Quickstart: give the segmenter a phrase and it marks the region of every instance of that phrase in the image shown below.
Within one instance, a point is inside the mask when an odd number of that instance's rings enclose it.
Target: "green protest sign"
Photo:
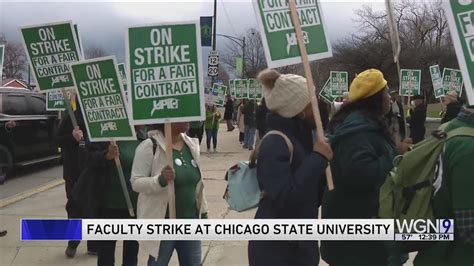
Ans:
[[[81,60],[82,56],[79,50],[78,42],[75,31],[71,22],[60,22],[55,23],[24,27],[20,28],[21,33],[25,50],[39,88],[42,92],[43,91],[73,87],[74,85],[69,64]]]
[[[212,88],[205,88],[204,91],[205,103],[208,105],[213,105],[215,100],[213,99],[215,98],[213,92]]]
[[[66,104],[62,90],[50,90],[46,92],[47,98],[46,96],[47,103],[46,108],[48,111],[65,110],[66,108]],[[70,98],[70,92],[71,91],[67,90],[67,95],[69,101]]]
[[[234,81],[236,93],[236,96],[234,96],[238,99],[240,99],[244,98],[244,84],[242,79],[235,79]]]
[[[474,104],[474,2],[471,0],[447,0],[442,2],[445,12],[456,53],[458,61],[462,74],[464,80],[467,97],[470,104]],[[459,95],[463,92],[462,91],[458,91]]]
[[[201,46],[199,22],[163,23],[165,24],[129,28],[127,32],[127,49],[128,75],[130,90],[130,100],[133,120],[134,124],[142,124],[165,123],[189,121],[204,121],[204,87],[203,83]]]
[[[5,49],[5,45],[0,45],[0,81],[2,80],[3,70],[4,54]]]
[[[127,94],[128,90],[127,81],[127,77],[125,65],[124,63],[119,63],[118,66],[120,77],[125,93]]]
[[[118,69],[115,57],[104,57],[100,58],[82,61],[77,63],[71,64],[71,68],[74,82],[77,88],[78,96],[90,141],[129,140],[136,140],[135,131],[133,127],[130,123],[125,102],[125,95],[119,78]]]
[[[448,91],[455,90],[457,93],[459,97],[462,93],[463,82],[463,78],[460,70],[453,69],[449,68],[444,68],[443,73],[443,86],[445,95]]]
[[[219,107],[223,107],[225,104],[226,93],[227,87],[221,84],[217,84],[215,83],[212,90],[214,97],[214,104]]]
[[[400,94],[400,95],[405,96],[411,96],[420,95],[421,89],[420,84],[421,86],[421,70],[403,69],[401,69]]]
[[[434,66],[430,66],[430,74],[432,82],[435,98],[439,98],[445,95],[443,87],[443,83],[441,74],[440,70],[439,65],[432,65]]]
[[[253,0],[254,8],[257,16],[267,63],[271,68],[275,68],[302,62],[298,45],[295,30],[291,18],[289,5],[287,0]],[[325,25],[319,0],[309,0],[307,1],[296,1],[297,11],[301,26],[309,61],[330,57],[332,56],[331,46],[326,35]]]
[[[262,86],[259,80],[257,79],[248,79],[248,84],[249,98],[251,99],[260,100],[263,96]]]
[[[336,97],[333,96],[331,92],[330,81],[331,79],[329,78],[325,83],[323,87],[320,91],[319,95],[328,103],[330,104],[334,102],[336,98]]]
[[[249,97],[249,80],[247,79],[242,79],[240,85],[241,83],[241,88],[242,98],[248,99]]]
[[[348,91],[348,74],[347,72],[335,71],[331,71],[330,74],[330,87],[331,95],[337,97],[342,97],[343,93]]]
[[[233,79],[229,80],[229,88],[228,86],[230,94],[232,97],[236,97],[236,91],[235,84],[235,80],[231,80]]]

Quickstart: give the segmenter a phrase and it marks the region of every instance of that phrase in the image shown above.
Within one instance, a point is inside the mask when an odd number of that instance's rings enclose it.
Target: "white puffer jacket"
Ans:
[[[167,165],[165,152],[166,148],[164,135],[159,131],[152,131],[148,134],[155,139],[157,143],[157,148],[153,157],[153,143],[151,139],[145,140],[137,147],[133,163],[131,178],[132,189],[139,193],[137,205],[137,218],[142,219],[164,219],[168,203],[167,188],[160,185],[158,179],[162,170]],[[198,139],[190,138],[185,134],[181,134],[182,139],[189,148],[195,161],[196,161],[199,168],[200,158],[200,148]],[[196,188],[196,199],[197,207],[201,214],[207,213],[207,203],[204,194],[202,178]],[[160,245],[160,241],[140,241],[140,248],[155,258],[157,257]]]

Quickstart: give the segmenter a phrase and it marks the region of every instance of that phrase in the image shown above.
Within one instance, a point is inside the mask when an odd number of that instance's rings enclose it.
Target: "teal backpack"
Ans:
[[[257,177],[257,158],[260,148],[258,144],[256,148],[251,154],[249,161],[240,162],[229,169],[226,174],[225,179],[228,183],[223,197],[227,202],[230,209],[240,212],[248,210],[257,207],[261,199],[265,196],[265,192],[260,190]],[[270,135],[278,135],[283,138],[288,147],[290,154],[290,165],[293,157],[293,145],[290,139],[283,133],[276,130],[272,130],[265,135],[260,142],[260,145],[264,138]]]
[[[394,160],[394,168],[389,174],[385,182],[380,189],[379,196],[379,217],[386,219],[434,219],[434,215],[432,205],[432,201],[434,194],[434,186],[435,178],[439,173],[440,169],[440,157],[443,151],[444,145],[449,139],[460,136],[467,136],[474,137],[474,129],[466,127],[462,127],[446,132],[444,130],[448,124],[443,124],[440,128],[432,133],[432,136],[415,145],[413,149],[403,155],[397,156]]]

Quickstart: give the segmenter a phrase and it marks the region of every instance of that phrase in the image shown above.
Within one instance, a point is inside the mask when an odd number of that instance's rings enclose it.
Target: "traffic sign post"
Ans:
[[[217,51],[210,51],[208,58],[208,76],[215,77],[219,76],[218,75],[219,69],[219,56]]]

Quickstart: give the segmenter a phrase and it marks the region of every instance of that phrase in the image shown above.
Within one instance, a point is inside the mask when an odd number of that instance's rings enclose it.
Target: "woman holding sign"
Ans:
[[[321,196],[325,183],[324,173],[329,161],[332,157],[332,151],[328,143],[323,140],[318,140],[313,146],[311,130],[315,128],[310,96],[307,89],[306,79],[300,76],[289,74],[283,75],[274,70],[266,70],[258,75],[263,85],[266,102],[269,112],[267,116],[267,134],[261,141],[257,162],[257,175],[260,186],[263,192],[255,218],[260,219],[317,219]],[[317,265],[319,261],[318,241],[250,241],[248,247],[249,265]]]
[[[348,96],[349,100],[333,117],[329,125],[329,133],[334,156],[331,166],[334,180],[335,189],[331,191],[325,191],[322,206],[322,217],[329,219],[369,219],[378,217],[378,204],[379,190],[393,166],[392,162],[397,152],[388,126],[383,115],[390,111],[390,97],[387,82],[380,70],[370,69],[359,74],[352,82]],[[329,265],[387,265],[389,253],[382,241],[322,241],[321,248],[322,257]],[[408,144],[403,143],[400,147],[400,154],[408,149]]]
[[[166,152],[166,144],[162,126],[158,126],[156,130],[149,131],[150,138],[142,142],[137,148],[133,164],[131,181],[133,190],[139,193],[137,208],[137,217],[143,219],[169,219],[167,186],[169,181],[175,181],[176,219],[192,219],[207,218],[207,205],[204,194],[202,178],[199,166],[200,148],[198,139],[188,137],[185,133],[188,128],[188,123],[172,123],[173,167],[167,165]],[[177,251],[180,265],[201,265],[201,241],[144,241],[140,243],[140,248],[149,254],[148,266],[168,265],[174,249]]]

